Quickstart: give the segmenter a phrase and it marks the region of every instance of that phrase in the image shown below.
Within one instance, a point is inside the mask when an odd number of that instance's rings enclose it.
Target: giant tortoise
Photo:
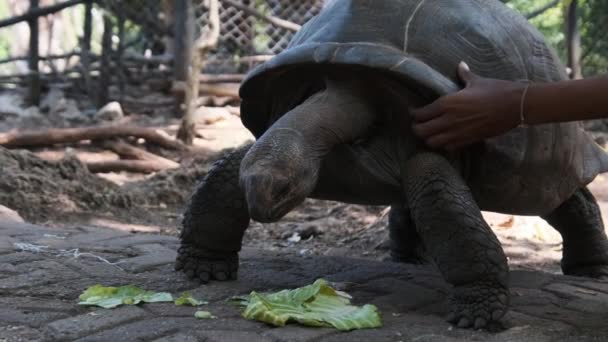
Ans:
[[[242,122],[256,137],[256,143],[231,153],[219,161],[195,190],[185,214],[176,268],[201,281],[235,279],[243,234],[251,219],[263,222],[277,221],[308,197],[362,204],[391,205],[389,224],[393,256],[408,261],[417,261],[422,249],[452,286],[448,319],[461,327],[484,327],[502,317],[508,308],[508,264],[499,242],[481,215],[481,210],[513,214],[541,216],[560,232],[564,241],[562,267],[565,274],[599,277],[608,276],[608,244],[598,206],[585,186],[608,167],[608,158],[576,122],[524,127],[449,154],[427,148],[412,132],[408,111],[461,88],[456,77],[458,63],[463,60],[480,76],[535,82],[557,81],[566,78],[564,68],[542,37],[523,17],[496,0],[331,0],[318,15],[305,24],[282,53],[250,72],[240,89]]]

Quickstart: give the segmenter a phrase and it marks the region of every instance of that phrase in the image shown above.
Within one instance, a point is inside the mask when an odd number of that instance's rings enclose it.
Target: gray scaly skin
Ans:
[[[183,222],[182,242],[176,266],[191,277],[206,282],[211,279],[224,280],[235,279],[242,237],[250,218],[264,222],[275,222],[308,197],[361,204],[394,205],[390,216],[392,253],[395,258],[416,262],[428,255],[438,267],[443,276],[454,288],[450,297],[449,321],[461,327],[483,328],[500,319],[507,312],[509,300],[507,260],[498,240],[482,217],[481,211],[459,169],[445,157],[425,150],[418,145],[411,132],[401,130],[404,114],[398,110],[379,115],[373,102],[360,95],[365,88],[371,96],[377,95],[368,83],[364,85],[347,80],[329,81],[326,90],[315,94],[275,122],[251,148],[246,147],[229,155],[215,166],[194,193]],[[586,189],[582,189],[545,218],[564,236],[564,273],[591,276],[604,276],[608,263],[607,242],[599,212],[591,194]],[[393,128],[386,130],[374,130],[384,124]],[[396,108],[406,108],[401,102]]]
[[[245,231],[249,224],[250,220],[244,193],[239,184],[239,167],[244,155],[249,149],[251,145],[247,145],[227,155],[215,163],[212,168],[195,190],[184,214],[180,239],[181,243],[175,265],[175,270],[181,270],[191,278],[196,278],[204,284],[211,279],[220,280],[236,279],[238,267],[238,253],[241,248],[241,242]]]
[[[508,268],[506,258],[498,240],[482,217],[481,212],[471,194],[470,190],[458,173],[443,157],[432,153],[421,153],[409,159],[404,167],[405,175],[404,186],[413,221],[421,238],[445,279],[454,286],[450,300],[450,312],[447,320],[463,328],[473,326],[477,329],[484,327],[491,321],[498,321],[505,313],[509,303],[508,286]]]
[[[541,217],[561,233],[563,241],[563,257],[561,263],[561,267],[564,274],[597,278],[608,278],[608,243],[600,210],[594,197],[587,188],[582,188],[550,214]]]

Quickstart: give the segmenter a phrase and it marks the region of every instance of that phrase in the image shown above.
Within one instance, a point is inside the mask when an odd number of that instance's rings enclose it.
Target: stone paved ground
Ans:
[[[2,221],[0,225],[0,341],[219,341],[459,341],[608,341],[608,283],[531,271],[513,271],[512,276],[512,309],[504,320],[505,330],[494,333],[456,329],[444,322],[446,286],[432,268],[335,257],[318,257],[310,258],[252,250],[243,251],[239,281],[199,286],[171,270],[177,244],[176,238],[159,235],[96,227],[54,228]],[[225,301],[228,297],[254,291],[298,287],[312,282],[319,277],[341,283],[358,303],[374,303],[381,309],[384,321],[384,328],[343,333],[328,329],[305,328],[293,325],[282,328],[274,328],[241,318],[238,309]],[[193,316],[195,309],[190,307],[177,307],[170,303],[123,307],[111,310],[84,307],[76,305],[78,295],[87,287],[98,283],[109,285],[135,284],[150,290],[177,292],[191,290],[194,295],[209,300],[210,304],[204,308],[219,318],[214,320],[196,320]],[[31,250],[32,245],[49,246],[38,251]],[[111,265],[96,257],[119,263]]]

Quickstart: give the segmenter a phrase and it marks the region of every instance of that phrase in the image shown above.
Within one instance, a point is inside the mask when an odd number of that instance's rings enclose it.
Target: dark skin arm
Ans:
[[[413,131],[427,142],[429,146],[452,150],[478,141],[505,133],[521,124],[520,110],[526,83],[483,78],[471,72],[466,64],[461,63],[458,70],[461,79],[465,82],[466,86],[463,90],[443,97],[429,105],[412,111],[414,122]],[[564,81],[549,83],[530,83],[524,101],[524,121],[528,126],[546,123],[586,120],[608,117],[608,74],[582,80]]]

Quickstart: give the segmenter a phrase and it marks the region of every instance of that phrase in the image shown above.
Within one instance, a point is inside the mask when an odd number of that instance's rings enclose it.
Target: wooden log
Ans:
[[[239,99],[239,89],[240,85],[237,83],[217,83],[213,84],[203,83],[199,83],[199,94],[216,96],[223,97],[228,97],[236,99]]]
[[[157,172],[166,169],[152,161],[132,160],[110,160],[112,161],[92,162],[88,162],[84,163],[91,173],[99,173],[120,172],[122,171],[147,174]]]
[[[244,79],[246,75],[244,74],[201,74],[199,77],[199,81],[202,83],[241,83]]]
[[[16,131],[0,134],[0,145],[9,148],[41,146],[47,146],[57,144],[73,143],[85,140],[104,140],[118,138],[135,137],[144,139],[146,142],[158,145],[169,149],[185,151],[190,149],[179,141],[166,137],[153,128],[129,126],[123,126],[114,125],[110,126],[51,129],[40,131],[26,131],[20,132]]]
[[[156,163],[160,167],[164,169],[175,168],[179,167],[180,164],[171,160],[157,155],[136,147],[119,140],[114,141],[107,141],[102,144],[103,147],[111,150],[123,158],[128,159],[133,159],[152,162]]]

